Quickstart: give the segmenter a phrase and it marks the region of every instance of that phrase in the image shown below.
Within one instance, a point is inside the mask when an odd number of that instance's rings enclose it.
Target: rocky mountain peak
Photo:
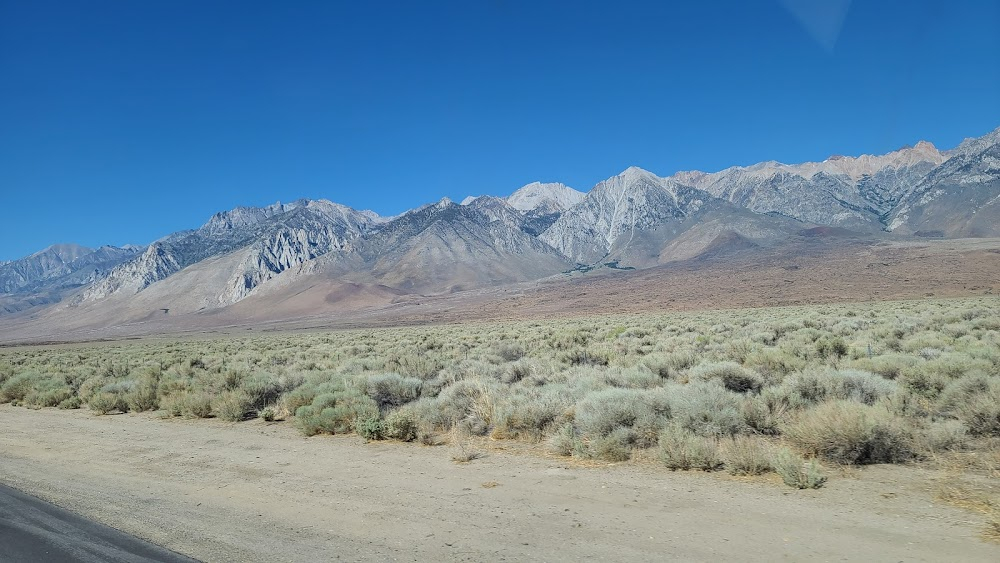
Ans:
[[[957,154],[966,154],[978,152],[1000,143],[1000,126],[989,133],[981,137],[969,138],[965,138],[959,146],[946,153],[950,156]]]
[[[655,183],[659,182],[660,178],[651,172],[637,166],[631,166],[615,177],[622,183],[633,183],[643,181]]]
[[[93,249],[80,245],[69,243],[58,243],[50,246],[29,256],[31,258],[51,257],[62,262],[69,262],[94,251]]]
[[[222,211],[213,215],[200,229],[208,233],[219,234],[235,230],[254,227],[269,218],[304,205],[306,200],[300,200],[290,204],[283,204],[279,202],[263,207],[254,207],[242,206],[226,211]]]
[[[533,182],[522,187],[506,198],[507,203],[513,208],[526,212],[540,210],[547,213],[560,212],[567,210],[584,199],[586,195],[561,183],[551,183]]]
[[[580,263],[591,264],[603,258],[622,236],[680,219],[699,208],[711,196],[700,190],[682,185],[672,179],[661,178],[641,168],[631,167],[621,173],[596,185],[582,201],[565,212],[540,235],[541,239],[568,257]]]

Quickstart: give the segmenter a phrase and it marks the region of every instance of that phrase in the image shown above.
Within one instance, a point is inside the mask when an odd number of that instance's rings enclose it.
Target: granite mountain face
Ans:
[[[978,139],[968,139],[948,154],[948,159],[913,185],[886,216],[887,229],[898,233],[945,237],[987,237],[1000,236],[1000,128]]]
[[[0,263],[0,313],[11,313],[30,308],[57,302],[74,292],[98,282],[103,279],[120,264],[136,256],[142,249],[130,246],[123,247],[105,246],[96,249],[70,244],[57,244],[22,259]]]
[[[468,205],[477,202],[481,206],[486,202],[482,200],[502,200],[511,208],[520,212],[524,219],[522,228],[531,234],[538,235],[554,223],[562,213],[584,200],[587,195],[560,183],[548,183],[534,182],[520,188],[506,198],[496,198],[491,196],[469,197],[462,201],[462,205]]]
[[[228,279],[227,286],[218,290],[217,303],[223,305],[240,300],[258,286],[281,272],[345,245],[347,241],[363,233],[379,221],[378,216],[371,212],[361,212],[324,200],[311,201],[302,200],[289,204],[277,204],[263,208],[240,208],[217,214],[199,229],[173,234],[150,245],[140,256],[119,265],[104,278],[83,292],[79,300],[96,301],[118,293],[136,294],[152,284],[165,279],[185,268],[208,259],[234,253],[241,254],[240,264]]]
[[[138,249],[134,247],[120,248],[109,246],[94,249],[72,244],[57,244],[22,259],[0,264],[0,293],[16,293],[29,291],[42,286],[74,286],[83,284],[92,277],[97,276],[130,257],[135,255]]]
[[[436,204],[406,213],[392,221],[381,224],[365,236],[359,237],[346,247],[323,257],[310,273],[340,277],[356,282],[369,283],[422,294],[459,291],[479,287],[533,280],[573,268],[572,262],[527,231],[530,217],[500,199],[486,196],[463,206],[445,199]]]
[[[948,159],[928,142],[921,142],[912,148],[906,148],[881,156],[842,157],[834,156],[822,162],[788,165],[770,161],[747,167],[734,167],[715,173],[681,172],[672,177],[676,181],[702,189],[715,196],[757,213],[773,213],[816,224],[862,230],[880,230],[885,226],[882,218],[890,211],[931,171]]]
[[[706,192],[660,177],[636,167],[631,167],[619,175],[600,183],[591,190],[583,200],[563,213],[539,238],[577,263],[592,264],[605,258],[613,247],[622,245],[622,239],[631,239],[638,233],[668,223],[678,221],[696,211],[712,197]]]
[[[130,302],[165,309],[183,301],[190,312],[216,311],[252,298],[273,299],[280,288],[318,286],[322,281],[374,288],[384,296],[441,294],[530,281],[575,271],[645,268],[673,261],[713,257],[776,245],[811,229],[868,237],[1000,237],[1000,129],[942,152],[926,141],[880,156],[831,157],[825,161],[790,165],[771,161],[709,173],[690,171],[662,177],[634,166],[582,193],[559,183],[530,183],[506,197],[469,197],[459,205],[445,199],[389,219],[324,200],[305,200],[262,207],[240,207],[214,215],[198,229],[173,233],[145,247],[91,248],[60,244],[19,260],[0,264],[0,311],[11,314],[28,309],[95,311],[106,305],[127,310]]]

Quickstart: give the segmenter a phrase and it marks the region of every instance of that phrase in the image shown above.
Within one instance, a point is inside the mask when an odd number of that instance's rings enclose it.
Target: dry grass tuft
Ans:
[[[950,473],[946,476],[942,485],[938,489],[937,498],[946,503],[973,512],[985,515],[984,527],[982,533],[984,539],[1000,543],[1000,485],[995,484],[992,479],[976,479],[967,475]]]
[[[464,446],[460,446],[454,450],[451,456],[452,461],[459,463],[466,463],[485,457],[485,453],[467,448]]]
[[[456,425],[452,429],[449,436],[449,442],[451,445],[451,459],[457,463],[467,463],[486,456],[483,452],[474,448],[470,437],[466,430],[460,425]]]
[[[759,475],[767,473],[773,470],[773,460],[774,454],[772,446],[764,439],[752,436],[740,436],[724,441],[722,447],[726,470],[733,475]]]

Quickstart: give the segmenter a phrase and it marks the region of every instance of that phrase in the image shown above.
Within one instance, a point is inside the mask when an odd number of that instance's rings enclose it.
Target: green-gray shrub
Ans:
[[[826,369],[822,370],[811,370],[791,376],[781,386],[789,398],[788,403],[794,407],[803,407],[816,404],[829,399],[849,400],[871,405],[892,395],[899,388],[895,382],[874,374],[858,370],[843,370]]]
[[[372,375],[366,380],[367,395],[372,398],[380,409],[384,412],[392,408],[396,408],[419,398],[422,381],[415,377],[406,377],[393,373]]]
[[[955,416],[965,424],[973,435],[1000,437],[1000,378],[985,392],[974,395],[956,409]]]
[[[311,405],[317,394],[316,388],[309,386],[301,386],[281,396],[279,403],[285,411],[294,415],[301,406]]]
[[[567,410],[572,404],[566,396],[533,390],[510,395],[495,408],[493,438],[526,438],[532,440],[540,440],[548,429],[565,415]]]
[[[690,377],[699,380],[718,380],[727,389],[736,393],[759,392],[764,384],[763,377],[734,362],[711,363],[701,364],[690,370]]]
[[[401,409],[392,412],[387,415],[385,419],[385,436],[388,438],[408,442],[416,440],[419,428],[417,419],[411,411]]]
[[[13,376],[6,381],[0,388],[0,403],[16,401],[23,401],[28,394],[33,390],[35,380],[41,377],[37,373],[31,372],[25,372]]]
[[[238,388],[237,389],[227,390],[214,397],[211,401],[211,411],[218,419],[234,422],[244,421],[257,411],[254,399],[246,390]]]
[[[132,385],[130,390],[124,393],[124,398],[130,410],[136,412],[152,411],[159,408],[159,402],[158,385],[160,376],[159,371],[154,371],[150,370]]]
[[[299,407],[295,413],[295,423],[305,435],[310,436],[320,433],[338,434],[349,433],[356,430],[357,421],[379,416],[379,409],[374,400],[354,387],[336,384],[328,387],[336,391],[318,394],[310,405]]]
[[[127,404],[122,394],[110,392],[99,392],[91,397],[88,402],[88,406],[90,410],[99,415],[108,414],[115,411],[122,412],[127,412],[128,408]]]
[[[870,372],[885,378],[893,380],[898,379],[905,370],[910,369],[919,364],[920,359],[913,356],[898,354],[888,354],[866,358],[862,358],[851,363],[854,368]]]
[[[660,459],[666,467],[672,470],[685,470],[698,469],[706,471],[712,471],[723,467],[723,462],[716,440],[696,435],[686,429],[672,423],[659,436],[658,454]]]
[[[247,408],[249,412],[262,408],[266,405],[276,402],[282,393],[301,384],[301,378],[291,377],[280,378],[268,373],[255,372],[241,379],[238,388],[243,392],[248,404]]]
[[[558,455],[565,456],[570,456],[575,452],[583,447],[572,423],[565,423],[549,438],[549,450]]]
[[[508,385],[512,385],[532,375],[534,370],[532,362],[522,359],[509,363],[501,376],[501,381]]]
[[[990,394],[993,388],[1000,386],[1000,378],[987,376],[982,374],[975,374],[962,377],[949,382],[940,393],[935,404],[939,412],[956,416],[960,409],[976,396]]]
[[[634,389],[611,388],[588,394],[575,407],[575,424],[585,438],[593,440],[609,436],[613,432],[621,428],[631,429],[658,430],[670,416],[670,403],[666,394]]]
[[[628,428],[620,427],[614,430],[609,434],[595,439],[589,444],[588,451],[589,457],[596,459],[600,459],[612,462],[621,462],[629,460],[631,456],[631,452],[634,441],[632,432]]]
[[[732,475],[759,475],[772,471],[772,459],[774,454],[770,445],[765,441],[757,437],[747,436],[736,436],[723,442],[722,452],[726,470]]]
[[[670,386],[670,411],[674,420],[683,427],[700,436],[713,437],[731,436],[745,432],[747,428],[742,412],[742,396],[725,388],[717,381],[697,381],[684,385]]]
[[[782,479],[785,484],[791,487],[801,489],[817,489],[823,486],[827,479],[818,462],[814,459],[806,460],[787,448],[781,448],[773,458],[772,465],[775,471]]]
[[[76,396],[71,396],[57,405],[59,409],[69,410],[72,409],[77,409],[81,408],[82,404],[81,400]]]
[[[186,418],[210,418],[212,415],[212,397],[206,393],[202,392],[184,392],[174,395],[172,395],[162,400],[166,403],[164,407],[172,416],[182,416]]]
[[[662,382],[660,376],[644,365],[640,364],[635,366],[627,367],[612,367],[607,369],[604,373],[604,381],[609,385],[613,387],[637,389],[651,389],[660,386]]]
[[[73,394],[71,389],[61,385],[54,388],[37,389],[30,392],[24,399],[25,404],[41,407],[54,407],[71,398]]]
[[[330,407],[323,409],[319,409],[311,405],[307,405],[298,408],[295,413],[295,424],[305,436],[311,436],[322,433],[335,434],[338,428],[338,419],[334,408]]]
[[[875,407],[851,401],[838,400],[824,403],[804,412],[784,427],[783,434],[790,442],[809,454],[821,456],[834,462],[852,464],[893,463],[907,460],[912,457],[912,436],[902,420],[883,407]]]
[[[436,404],[439,413],[434,420],[448,426],[461,421],[473,419],[478,420],[482,427],[473,433],[479,434],[486,431],[493,422],[495,402],[500,397],[504,395],[506,391],[498,381],[490,379],[475,378],[461,380],[447,387],[438,395]]]
[[[969,443],[968,430],[962,421],[954,420],[945,420],[947,421],[931,422],[919,434],[919,443],[924,450],[932,453],[946,451],[957,451],[965,449]]]
[[[363,414],[358,417],[355,422],[355,428],[358,435],[368,440],[381,440],[385,438],[385,423],[381,418],[377,411]]]
[[[872,373],[858,370],[840,370],[836,372],[834,392],[832,396],[842,399],[860,402],[868,405],[872,405],[893,395],[898,390],[898,385],[894,382]]]
[[[987,360],[973,358],[964,353],[944,353],[926,362],[923,367],[924,371],[942,378],[948,381],[965,376],[979,374],[990,375],[994,370],[994,366]]]
[[[816,353],[822,358],[830,357],[840,359],[848,354],[849,348],[845,341],[840,337],[823,336],[815,342]]]
[[[801,370],[806,366],[806,361],[777,348],[763,348],[751,352],[743,363],[745,367],[756,371],[769,381],[779,381],[790,374]]]
[[[497,344],[497,354],[506,362],[513,362],[522,358],[526,353],[524,347],[521,343],[513,341],[505,341]]]
[[[654,353],[646,356],[641,360],[641,364],[662,379],[670,378],[674,373],[674,365],[669,356],[661,353]]]
[[[897,380],[899,384],[911,392],[917,395],[931,400],[936,399],[947,386],[949,382],[949,378],[931,370],[927,369],[926,364],[921,364],[910,368],[904,369]]]
[[[390,372],[398,373],[407,376],[412,376],[424,380],[432,379],[444,368],[444,364],[437,358],[433,357],[429,354],[421,353],[405,353],[391,356],[385,363],[385,369]]]
[[[780,433],[780,426],[783,421],[787,411],[787,406],[780,402],[771,403],[765,398],[759,395],[745,398],[740,406],[744,424],[752,432],[765,435],[776,435]]]

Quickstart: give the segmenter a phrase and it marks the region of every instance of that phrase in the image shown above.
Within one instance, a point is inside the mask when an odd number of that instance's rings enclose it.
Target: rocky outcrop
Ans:
[[[682,218],[695,211],[711,197],[704,191],[680,184],[672,180],[658,177],[649,172],[636,167],[631,167],[619,175],[600,183],[579,203],[561,215],[539,238],[573,261],[584,264],[592,264],[604,258],[613,246],[623,244],[620,239],[629,237],[639,231]]]
[[[240,208],[217,214],[199,229],[172,234],[152,244],[143,255],[120,265],[82,294],[82,301],[92,301],[102,299],[117,293],[137,293],[152,284],[165,279],[184,268],[210,258],[238,251],[247,252],[242,268],[233,275],[230,284],[217,295],[219,303],[232,303],[248,295],[254,288],[287,269],[337,248],[379,222],[378,215],[368,211],[358,211],[324,200],[301,200],[290,204],[276,204],[263,208]]]
[[[476,205],[457,205],[446,199],[435,204],[405,213],[392,221],[379,226],[366,235],[353,241],[341,251],[329,253],[318,260],[311,274],[375,284],[410,292],[432,293],[453,291],[536,279],[565,271],[573,265],[553,248],[523,230],[519,224],[524,218],[502,200],[481,199]]]
[[[746,167],[732,167],[716,173],[682,172],[672,177],[678,182],[702,189],[714,196],[728,201],[757,213],[779,214],[805,222],[863,230],[878,230],[883,227],[882,217],[928,173],[948,158],[928,142],[920,142],[914,147],[901,149],[882,156],[864,155],[857,157],[834,156],[824,161],[790,165],[769,161]]]
[[[51,246],[30,256],[0,265],[0,292],[9,294],[56,289],[81,285],[93,280],[94,276],[111,269],[119,263],[135,255],[138,249],[133,247],[122,248],[107,246],[94,249],[72,244],[61,244]]]
[[[928,173],[886,217],[887,229],[895,232],[930,236],[967,237],[1000,236],[1000,128],[983,137],[967,140],[948,154],[948,160]]]
[[[84,292],[81,298],[85,301],[91,301],[104,298],[119,292],[135,294],[154,282],[164,279],[181,269],[181,261],[171,251],[170,247],[162,243],[153,243],[141,255],[116,267],[105,277],[98,281]]]
[[[246,257],[219,297],[219,303],[223,305],[234,303],[248,296],[259,286],[280,274],[332,251],[344,249],[350,241],[368,231],[377,222],[375,214],[354,211],[344,206],[320,200],[300,206],[274,225],[244,250]]]

